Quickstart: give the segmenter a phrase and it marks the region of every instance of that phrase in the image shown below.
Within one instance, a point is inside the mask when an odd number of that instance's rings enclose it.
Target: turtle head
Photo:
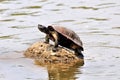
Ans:
[[[42,32],[47,34],[48,32],[48,31],[47,27],[46,27],[42,25],[38,24],[38,29]]]
[[[48,30],[50,31],[54,31],[54,30],[53,26],[49,25],[51,26],[48,26]]]

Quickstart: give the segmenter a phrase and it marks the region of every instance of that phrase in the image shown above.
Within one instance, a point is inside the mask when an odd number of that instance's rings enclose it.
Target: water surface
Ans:
[[[47,79],[52,80],[56,78],[62,80],[70,80],[68,79],[75,80],[120,80],[120,25],[120,1],[118,0],[91,0],[93,1],[85,0],[57,0],[59,1],[51,0],[0,0],[0,70],[0,79],[5,80],[14,80],[18,79],[23,80],[42,80],[40,79],[45,80]],[[37,26],[39,24],[47,25],[51,24],[55,24],[62,25],[75,31],[81,38],[83,42],[85,50],[84,52],[85,58],[85,65],[81,67],[80,66],[76,66],[70,67],[68,71],[64,71],[65,74],[68,78],[62,75],[58,68],[53,69],[52,73],[50,73],[49,69],[44,67],[42,67],[35,65],[30,61],[23,57],[23,55],[17,56],[18,54],[22,54],[29,46],[35,42],[42,40],[44,40],[44,34],[38,31]],[[58,73],[55,78],[54,76],[55,76],[54,71],[58,71]],[[51,75],[53,74],[53,77],[50,77],[49,74]],[[33,65],[31,67],[27,67],[31,65]],[[17,75],[17,74],[21,72],[21,74]],[[16,77],[14,77],[14,74],[16,74]],[[70,77],[66,75],[71,75],[71,77]],[[58,77],[57,75],[61,75],[61,76]],[[12,69],[10,70],[5,70],[7,69]],[[72,75],[70,72],[71,69]],[[30,68],[33,67],[34,66],[34,68]]]

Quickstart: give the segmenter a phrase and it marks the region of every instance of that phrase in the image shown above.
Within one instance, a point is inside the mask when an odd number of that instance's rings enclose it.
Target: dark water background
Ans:
[[[38,23],[41,24],[45,25],[54,24],[62,25],[75,31],[81,38],[83,42],[85,50],[84,52],[85,58],[85,65],[81,67],[80,66],[76,66],[65,72],[64,73],[57,70],[58,72],[54,73],[54,71],[52,71],[54,76],[57,73],[56,78],[58,80],[120,80],[120,1],[118,0],[0,0],[0,56],[6,55],[5,56],[9,55],[9,58],[14,56],[14,54],[18,53],[22,53],[33,43],[44,39],[44,34],[38,31],[37,27]],[[25,60],[18,56],[16,60],[16,58],[7,60],[5,58],[1,57],[0,58],[0,80],[34,80],[47,80],[45,79],[53,80],[54,77],[50,77],[47,75],[52,74],[45,68],[41,67],[37,67],[33,64],[34,69],[26,66],[31,65],[29,62],[25,65]],[[12,70],[10,71],[6,71],[6,69],[10,69],[12,68]]]

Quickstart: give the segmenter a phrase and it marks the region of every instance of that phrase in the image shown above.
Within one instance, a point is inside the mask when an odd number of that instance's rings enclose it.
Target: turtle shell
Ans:
[[[49,25],[51,26],[47,26],[53,28],[53,29],[65,37],[69,40],[70,40],[81,48],[81,50],[85,50],[83,49],[83,45],[82,42],[77,34],[73,31],[67,28],[59,26],[53,25]]]

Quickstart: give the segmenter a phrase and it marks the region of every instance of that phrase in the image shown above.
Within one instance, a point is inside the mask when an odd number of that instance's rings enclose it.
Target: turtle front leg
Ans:
[[[57,51],[58,44],[58,40],[55,40],[55,42],[54,46],[52,50],[55,52]]]
[[[58,33],[57,32],[53,32],[52,35],[54,39],[55,43],[53,49],[52,49],[54,52],[57,51],[58,43],[59,43],[58,40]]]
[[[49,43],[49,35],[47,34],[45,38],[45,43]]]

